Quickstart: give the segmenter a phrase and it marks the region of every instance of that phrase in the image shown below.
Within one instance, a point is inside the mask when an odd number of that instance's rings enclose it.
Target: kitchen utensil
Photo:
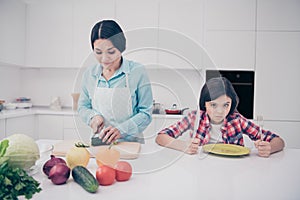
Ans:
[[[257,121],[259,128],[259,132],[261,139],[262,141],[264,137],[264,136],[262,132],[264,122],[263,117],[262,115],[258,115],[257,117]]]
[[[190,109],[188,108],[178,109],[176,104],[173,104],[172,108],[168,109],[165,109],[166,114],[173,114],[182,115],[184,110]]]
[[[203,149],[204,152],[210,153],[218,155],[227,156],[244,156],[249,154],[250,153],[250,149],[249,148],[238,145],[230,144],[216,143],[218,144],[208,144],[204,145],[202,149]]]
[[[114,148],[120,152],[120,158],[123,159],[136,159],[139,155],[140,150],[141,148],[141,144],[137,142],[118,142],[117,144],[112,146],[111,148]],[[80,142],[79,140],[64,140],[55,144],[54,143],[54,148],[52,154],[56,156],[65,156],[69,149],[73,147],[76,143]],[[96,153],[100,150],[104,148],[108,148],[109,146],[110,145],[96,146],[91,146],[86,149],[90,152],[90,157],[95,157]],[[85,144],[85,142],[81,142],[83,143]]]

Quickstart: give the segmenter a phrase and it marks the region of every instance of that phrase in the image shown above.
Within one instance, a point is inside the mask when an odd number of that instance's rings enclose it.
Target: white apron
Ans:
[[[104,128],[111,126],[115,127],[119,124],[129,119],[133,115],[131,95],[128,82],[128,73],[125,74],[126,80],[126,84],[124,88],[104,88],[98,87],[98,78],[96,81],[93,100],[92,101],[92,105],[95,110],[101,113],[104,119]],[[117,140],[120,141],[129,141],[142,142],[144,138],[139,138],[129,135],[124,138]],[[126,132],[127,135],[131,133]]]

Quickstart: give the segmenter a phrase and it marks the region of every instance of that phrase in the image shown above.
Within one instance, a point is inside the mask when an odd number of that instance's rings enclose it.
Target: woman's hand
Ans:
[[[115,141],[120,138],[121,138],[121,134],[119,130],[117,128],[110,126],[106,128],[100,133],[99,138],[103,139],[102,140],[102,142],[106,142],[107,144],[111,144],[110,143]]]
[[[98,115],[97,115],[93,117],[91,121],[90,126],[93,130],[94,133],[98,133],[103,129],[104,125],[104,121],[103,117],[102,117]]]
[[[200,139],[198,138],[193,138],[189,143],[188,147],[187,148],[184,152],[188,154],[196,154],[198,151],[199,146],[200,142]]]
[[[262,157],[269,157],[271,153],[271,146],[270,142],[258,140],[254,142],[255,146],[258,150],[258,155]]]

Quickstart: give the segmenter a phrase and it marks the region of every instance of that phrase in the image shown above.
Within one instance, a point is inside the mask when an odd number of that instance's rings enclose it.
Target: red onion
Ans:
[[[70,175],[70,169],[67,165],[62,163],[57,163],[59,164],[54,165],[51,169],[49,173],[49,177],[54,184],[58,185],[66,183]]]
[[[52,167],[56,164],[61,163],[66,164],[66,161],[64,159],[55,157],[54,155],[51,155],[51,159],[46,162],[43,167],[43,171],[48,177],[49,175],[49,173]]]

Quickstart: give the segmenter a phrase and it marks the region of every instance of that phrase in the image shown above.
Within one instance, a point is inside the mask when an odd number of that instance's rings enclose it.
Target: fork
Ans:
[[[257,118],[257,120],[259,128],[259,132],[262,142],[263,140],[263,135],[262,130],[263,128],[264,120],[262,115],[258,115]]]

